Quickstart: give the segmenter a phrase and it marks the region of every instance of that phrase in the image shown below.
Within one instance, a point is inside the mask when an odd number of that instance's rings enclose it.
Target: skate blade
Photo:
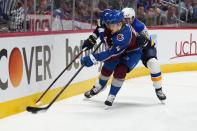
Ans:
[[[105,105],[105,109],[104,107],[105,110],[109,110],[113,107],[111,106]]]
[[[83,98],[83,101],[89,101],[91,99],[89,98],[85,98],[87,97]]]
[[[161,104],[165,105],[165,103],[166,105],[165,100],[160,100]]]

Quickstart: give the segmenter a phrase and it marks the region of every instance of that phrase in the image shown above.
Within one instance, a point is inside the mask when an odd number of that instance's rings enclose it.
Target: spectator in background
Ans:
[[[4,31],[5,27],[7,27],[7,26],[6,22],[7,24],[7,20],[5,20],[5,15],[2,10],[1,7],[1,1],[0,3],[0,33]],[[8,28],[5,29],[7,30]]]
[[[150,8],[149,6],[146,14],[146,23],[144,23],[148,26],[153,26],[154,25],[155,13],[154,9],[151,5]]]
[[[168,7],[168,11],[166,13],[167,19],[167,23],[168,25],[173,24],[172,26],[175,25],[177,25],[178,21],[177,23],[176,9],[176,6],[172,5],[169,5]]]
[[[157,23],[155,24],[160,25],[166,25],[167,23],[167,18],[166,14],[160,9],[158,8],[157,7],[156,11],[155,15],[156,13]]]
[[[93,11],[93,25],[98,25],[96,24],[100,23],[100,18],[101,10],[99,8],[95,8]]]
[[[164,1],[171,3],[176,4],[176,0],[161,0]]]
[[[162,3],[161,2],[161,0],[147,0],[149,5],[153,5],[152,6],[157,3],[158,4]]]
[[[181,16],[181,20],[186,21],[186,19],[187,17],[189,21],[191,21],[193,13],[192,0],[183,0],[181,3],[181,8],[180,12]]]
[[[76,11],[76,18],[80,20],[81,21],[87,22],[90,21],[91,16],[90,18],[91,13],[90,10],[91,10],[91,6],[87,4],[85,4],[81,1],[80,1],[77,6]]]
[[[37,12],[34,12],[33,5],[34,5],[34,1],[32,0],[27,0],[27,13],[29,14],[33,14]]]
[[[109,5],[111,9],[115,9],[120,10],[123,8],[123,0],[108,0]]]
[[[94,6],[97,7],[101,10],[103,10],[109,8],[110,8],[108,3],[104,0],[99,0],[98,4]]]
[[[161,4],[160,9],[163,11],[167,11],[168,9],[169,3],[174,4],[170,1],[166,0],[161,0],[160,2]]]
[[[140,4],[142,4],[144,7],[145,12],[149,7],[150,6],[152,6],[148,4],[150,3],[146,0],[137,0],[137,5]]]
[[[5,15],[2,10],[0,5],[0,23],[1,23],[5,21],[4,15]],[[1,6],[1,1],[0,4]]]
[[[56,9],[55,11],[54,9],[53,16],[52,27],[52,31],[56,31],[63,30],[63,26],[62,19],[64,19],[64,15],[61,11],[60,9]],[[43,30],[48,31],[50,27],[49,28],[49,24],[48,27],[46,26],[47,27]]]
[[[144,5],[140,3],[140,4],[137,5],[137,19],[138,19],[144,23],[146,23],[146,15],[144,7]]]
[[[60,9],[64,16],[64,19],[71,19],[72,17],[72,1],[67,1],[69,0],[65,1],[62,0],[60,7]]]
[[[124,7],[130,7],[134,8],[136,1],[134,0],[123,0],[123,3]]]
[[[11,18],[10,27],[9,27],[11,31],[21,32],[23,31],[24,19],[24,2],[23,0],[18,2],[17,1],[16,8],[16,9],[11,12]]]
[[[193,0],[193,4],[192,2],[193,6],[193,10],[192,21],[193,22],[197,23],[197,1],[195,0]]]
[[[36,13],[39,14],[50,14],[50,6],[47,4],[51,4],[46,0],[41,0],[39,6],[38,5]]]
[[[17,2],[16,0],[0,0],[0,7],[2,11],[3,14],[6,15],[8,15],[5,17],[9,18],[7,16],[10,16],[12,9],[13,11],[15,7]],[[17,0],[19,1],[21,0]]]

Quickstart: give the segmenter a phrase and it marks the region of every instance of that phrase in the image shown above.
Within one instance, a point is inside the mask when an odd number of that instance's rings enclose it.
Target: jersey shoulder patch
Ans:
[[[118,42],[119,41],[123,41],[124,39],[124,35],[122,34],[118,34],[117,37]]]

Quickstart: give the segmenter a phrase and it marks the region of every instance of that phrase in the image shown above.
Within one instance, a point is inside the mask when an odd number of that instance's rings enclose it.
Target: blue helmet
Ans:
[[[106,9],[102,11],[100,15],[100,20],[103,25],[104,23],[104,19],[107,19],[104,17],[107,17],[105,16],[109,14],[107,13],[109,13],[113,10],[109,9]]]
[[[104,18],[105,25],[106,24],[116,24],[122,21],[124,18],[123,12],[122,12],[118,10],[112,10],[106,14]]]

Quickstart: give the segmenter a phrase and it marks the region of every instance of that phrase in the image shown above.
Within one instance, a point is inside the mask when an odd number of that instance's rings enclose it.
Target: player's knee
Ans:
[[[156,58],[152,58],[148,60],[147,63],[147,67],[154,72],[156,72],[160,71],[160,66],[157,59]]]
[[[101,74],[104,76],[109,77],[112,73],[113,72],[103,67],[101,71]]]
[[[126,65],[122,64],[120,65],[118,65],[116,69],[114,71],[114,78],[123,79],[127,76],[126,75],[128,69]]]

